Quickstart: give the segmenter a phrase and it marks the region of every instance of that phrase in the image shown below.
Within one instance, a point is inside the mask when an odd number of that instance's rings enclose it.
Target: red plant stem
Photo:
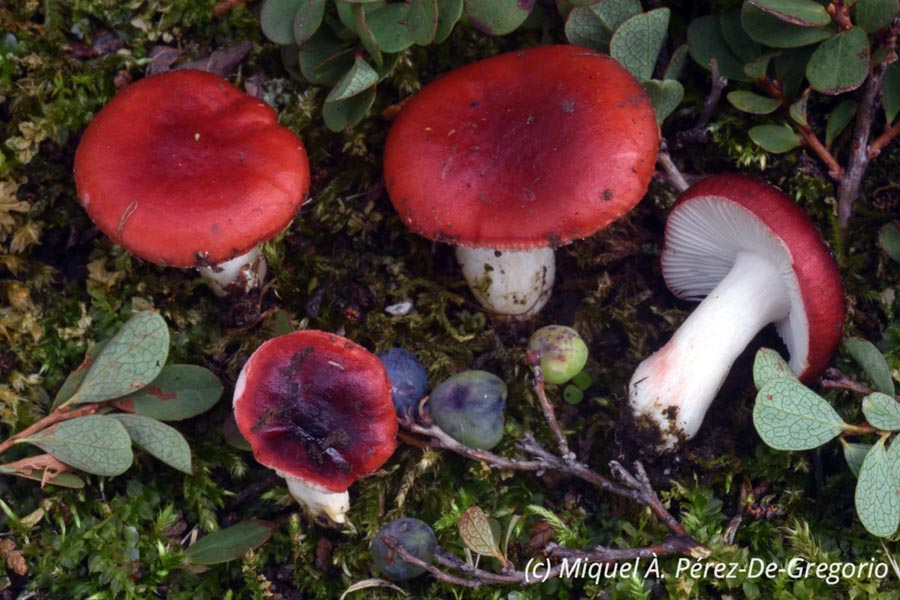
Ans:
[[[98,411],[102,405],[98,403],[83,404],[77,408],[65,407],[55,410],[45,417],[41,419],[22,431],[10,437],[6,440],[0,443],[0,453],[5,452],[14,445],[17,441],[30,436],[58,422],[92,414]]]
[[[829,171],[829,175],[837,181],[840,181],[844,175],[844,170],[829,150],[824,146],[810,127],[806,125],[795,124],[795,128],[804,140],[805,144],[825,163]]]
[[[561,429],[556,418],[554,410],[546,394],[542,372],[538,361],[530,365],[534,375],[534,390],[542,409],[544,417],[556,439],[562,460],[574,460],[575,456],[569,448],[566,438]]]

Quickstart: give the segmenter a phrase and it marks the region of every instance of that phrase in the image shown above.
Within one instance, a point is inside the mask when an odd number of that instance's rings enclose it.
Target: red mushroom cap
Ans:
[[[659,143],[658,128],[651,104],[643,87],[612,58],[578,46],[557,45],[537,47],[493,57],[458,68],[423,88],[407,102],[391,129],[385,148],[384,172],[390,199],[409,228],[427,238],[468,246],[520,250],[559,245],[591,235],[624,215],[643,197],[652,175]]]
[[[730,270],[735,257],[739,251],[755,251],[765,255],[780,268],[792,300],[790,315],[775,326],[789,349],[791,366],[801,379],[808,382],[823,372],[842,335],[845,309],[841,277],[831,253],[814,224],[798,205],[777,188],[752,177],[731,174],[708,177],[693,185],[678,198],[667,221],[665,243],[662,255],[662,269],[667,285],[679,298],[692,299],[704,298]]]
[[[155,263],[183,267],[218,264],[246,252],[282,231],[293,219],[309,188],[309,165],[304,145],[294,133],[278,124],[273,109],[214,74],[195,70],[177,70],[145,78],[126,87],[98,113],[86,130],[75,155],[75,178],[79,197],[92,219],[105,234],[138,256]]]
[[[332,492],[343,492],[357,479],[378,469],[392,454],[395,448],[398,424],[391,396],[391,383],[380,360],[362,347],[338,335],[310,330],[297,332],[271,339],[259,347],[246,363],[236,386],[233,409],[239,430],[252,446],[256,461],[281,473],[298,478]]]

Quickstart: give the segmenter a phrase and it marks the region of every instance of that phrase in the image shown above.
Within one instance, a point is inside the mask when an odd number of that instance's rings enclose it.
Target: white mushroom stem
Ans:
[[[665,346],[643,361],[636,370],[629,385],[629,401],[637,418],[645,417],[660,428],[665,448],[671,449],[682,439],[690,439],[696,434],[708,409],[736,359],[752,339],[765,325],[787,317],[791,307],[790,297],[780,271],[765,258],[755,253],[743,252],[738,255],[730,272],[690,315]]]
[[[267,269],[267,263],[261,246],[258,245],[246,253],[224,262],[211,266],[198,268],[202,277],[218,297],[223,297],[233,293],[246,293],[260,286],[266,275]]]
[[[549,299],[555,276],[555,261],[553,248],[541,248],[524,251],[498,250],[487,248],[473,248],[456,246],[456,254],[464,275],[474,295],[487,310],[500,316],[523,319],[530,318],[539,312]]]
[[[282,474],[285,478],[288,489],[291,494],[313,519],[323,515],[327,516],[333,523],[342,524],[346,522],[346,513],[350,507],[349,495],[347,491],[341,492],[330,492],[320,487],[295,477]]]

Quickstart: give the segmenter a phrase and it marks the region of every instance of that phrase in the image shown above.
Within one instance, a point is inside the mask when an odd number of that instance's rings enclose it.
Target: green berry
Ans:
[[[588,350],[586,344],[575,330],[569,327],[557,325],[548,325],[534,332],[529,341],[528,350],[540,357],[540,365],[545,383],[560,384],[568,381],[582,370],[586,363],[588,355]]]

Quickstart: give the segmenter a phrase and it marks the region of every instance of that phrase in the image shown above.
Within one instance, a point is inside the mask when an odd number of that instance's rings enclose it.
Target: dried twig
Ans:
[[[855,392],[864,395],[872,394],[875,390],[848,377],[838,369],[833,367],[827,369],[823,378],[820,383],[822,387],[830,389],[841,389]],[[900,403],[900,394],[893,397]]]

